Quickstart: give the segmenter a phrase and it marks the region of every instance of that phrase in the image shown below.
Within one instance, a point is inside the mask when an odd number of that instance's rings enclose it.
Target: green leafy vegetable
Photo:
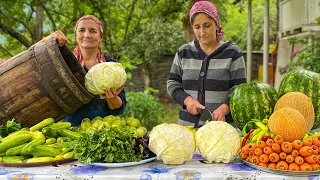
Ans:
[[[136,153],[135,149],[136,145],[136,141],[133,137],[134,131],[126,128],[122,129],[112,128],[111,129],[107,128],[103,128],[101,131],[88,134],[87,133],[83,133],[81,138],[78,139],[78,142],[75,148],[75,157],[80,161],[84,163],[90,163],[105,162],[109,163],[124,162],[137,162],[148,157],[143,153],[145,147],[141,145],[138,145],[140,149],[140,153]]]
[[[0,136],[3,138],[7,136],[9,135],[7,134],[9,134],[16,131],[20,130],[21,126],[21,125],[15,122],[13,118],[11,121],[7,121],[7,122],[6,126],[1,125],[0,128]]]

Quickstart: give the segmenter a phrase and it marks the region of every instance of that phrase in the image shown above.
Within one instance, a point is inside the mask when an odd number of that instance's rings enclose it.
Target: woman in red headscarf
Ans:
[[[204,122],[199,122],[200,110],[207,108],[212,112],[213,120],[222,121],[233,122],[230,112],[229,103],[231,92],[235,86],[246,82],[246,76],[245,63],[240,49],[237,45],[230,41],[222,42],[224,33],[221,26],[220,21],[216,7],[211,2],[205,1],[197,1],[190,10],[189,16],[191,25],[196,38],[193,42],[181,46],[175,56],[167,83],[167,90],[169,95],[181,106],[179,116],[179,125],[185,125],[204,124]]]
[[[76,40],[78,44],[74,50],[75,55],[86,72],[92,67],[96,64],[103,62],[109,62],[107,61],[117,62],[117,61],[108,56],[104,56],[101,48],[101,44],[103,35],[103,28],[102,24],[99,19],[92,15],[87,15],[80,18],[77,22],[75,28],[75,32]],[[118,89],[111,89],[100,95],[94,97],[94,99],[80,108],[72,114],[66,117],[63,121],[71,122],[74,127],[80,125],[82,119],[87,118],[92,119],[97,116],[104,117],[108,115],[117,115],[122,113],[124,109],[126,104],[126,99],[125,94],[123,87]],[[63,33],[60,31],[56,31],[42,41],[42,42],[49,38],[57,38],[58,42],[58,45],[62,46],[62,45],[70,43]]]

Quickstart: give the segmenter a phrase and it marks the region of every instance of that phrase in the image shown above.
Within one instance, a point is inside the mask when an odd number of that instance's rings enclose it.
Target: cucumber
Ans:
[[[44,127],[42,130],[42,134],[43,134],[48,137],[55,138],[57,138],[59,136],[56,129],[53,129],[49,127]]]
[[[67,159],[75,157],[74,156],[74,152],[73,151],[72,152],[68,152],[62,156],[64,157],[62,158]]]
[[[22,150],[25,145],[27,145],[27,143],[24,143],[24,144],[13,147],[6,150],[6,155],[8,156],[12,156],[19,155],[21,150]]]
[[[28,150],[28,153],[34,156],[39,157],[54,157],[62,153],[56,149],[56,148],[44,145],[33,145],[35,146],[31,146]]]
[[[12,138],[13,137],[17,136],[18,135],[25,134],[29,134],[29,131],[25,130],[19,130],[21,131],[17,131],[10,134],[1,140],[3,142],[4,142]]]
[[[26,163],[43,162],[47,162],[52,161],[55,159],[51,157],[37,157],[35,158],[31,158],[26,161]]]
[[[30,128],[30,131],[34,131],[42,129],[42,128],[50,125],[54,123],[54,119],[52,118],[49,118],[45,119],[35,125]]]
[[[52,144],[56,143],[56,139],[54,138],[50,138],[46,140],[45,143],[46,144]]]
[[[71,127],[71,123],[69,122],[57,122],[59,123],[54,123],[49,126],[49,128],[58,129],[70,129]]]
[[[2,162],[15,163],[22,163],[22,161],[26,158],[22,156],[3,156],[2,158]]]
[[[22,135],[17,135],[4,142],[3,141],[0,145],[0,153],[4,152],[8,149],[12,147],[13,147],[23,144],[27,142],[31,139],[31,135],[29,134],[20,134]]]
[[[30,142],[25,146],[21,149],[20,154],[24,156],[28,155],[29,153],[28,151],[30,147],[36,145],[40,145],[44,143],[46,141],[42,139],[36,139],[34,140],[33,140]]]
[[[81,137],[81,133],[75,132],[65,129],[59,129],[58,132],[59,135],[64,137],[68,137],[72,139],[73,140],[79,139]]]

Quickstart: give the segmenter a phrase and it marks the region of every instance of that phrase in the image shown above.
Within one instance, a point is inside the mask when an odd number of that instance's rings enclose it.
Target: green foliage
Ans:
[[[308,35],[299,39],[295,38],[289,38],[288,41],[291,45],[297,44],[301,44],[304,48],[302,50],[298,51],[299,50],[294,50],[291,54],[291,61],[288,63],[284,65],[278,67],[278,72],[279,70],[280,74],[284,74],[291,71],[295,69],[301,68],[315,72],[320,73],[320,37],[316,37],[313,35]],[[320,25],[320,17],[316,18],[316,22]],[[296,61],[292,61],[294,57],[297,57]]]
[[[221,24],[225,32],[225,40],[231,40],[238,44],[241,49],[244,50],[246,49],[247,41],[247,30],[248,16],[247,1],[243,1],[235,6],[228,3],[227,14],[227,21],[225,24]],[[264,20],[263,22],[264,16],[264,9],[265,9],[264,5],[265,1],[263,0],[253,0],[252,3],[252,47],[254,51],[262,50],[261,49],[263,46]],[[270,0],[270,8],[269,12],[270,16],[270,21],[269,23],[270,27],[269,31],[270,39],[270,44],[275,43],[277,37],[277,33],[276,24],[277,19],[276,0]]]
[[[127,102],[126,107],[122,115],[120,115],[126,118],[129,117],[133,117],[139,119],[141,122],[142,126],[146,127],[149,131],[150,130],[155,126],[161,123],[162,123],[163,117],[164,117],[163,108],[158,98],[145,92],[127,92],[126,95]]]
[[[301,68],[315,72],[320,73],[320,38],[313,35],[308,35],[306,36],[300,40],[291,41],[291,42],[298,43],[302,44],[304,47],[301,51],[294,50],[291,55],[291,58],[296,57],[296,61],[291,61],[285,65],[279,66],[278,68],[278,72],[279,70],[280,74],[284,74],[291,71],[295,69]]]

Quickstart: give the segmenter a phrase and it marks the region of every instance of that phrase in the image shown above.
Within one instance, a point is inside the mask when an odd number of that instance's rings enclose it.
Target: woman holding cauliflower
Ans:
[[[86,88],[96,96],[87,104],[81,107],[74,113],[66,117],[63,121],[71,122],[73,126],[79,126],[83,118],[88,118],[92,119],[97,116],[104,117],[110,115],[117,115],[122,113],[126,104],[126,99],[123,87],[126,78],[124,69],[120,63],[109,63],[112,62],[117,62],[117,61],[103,54],[101,47],[103,32],[103,26],[99,19],[92,15],[87,15],[80,18],[77,22],[75,28],[75,32],[76,40],[78,44],[74,50],[74,53],[80,63],[87,73],[91,68],[96,70],[95,72],[90,74],[90,77],[86,75]],[[112,67],[116,73],[122,73],[121,76],[123,78],[114,80],[122,83],[121,87],[116,88],[102,88],[91,91],[95,88],[90,84],[101,82],[103,80],[112,81],[112,77],[106,78],[103,74],[105,73],[104,69]],[[56,31],[42,41],[43,41],[49,38],[57,38],[59,46],[70,43],[63,33],[60,31]],[[111,64],[111,66],[105,66],[105,64]],[[99,67],[93,67],[98,64],[99,64]],[[98,71],[102,74],[95,73]],[[120,71],[117,70],[118,67]],[[94,75],[98,74],[98,76]]]

